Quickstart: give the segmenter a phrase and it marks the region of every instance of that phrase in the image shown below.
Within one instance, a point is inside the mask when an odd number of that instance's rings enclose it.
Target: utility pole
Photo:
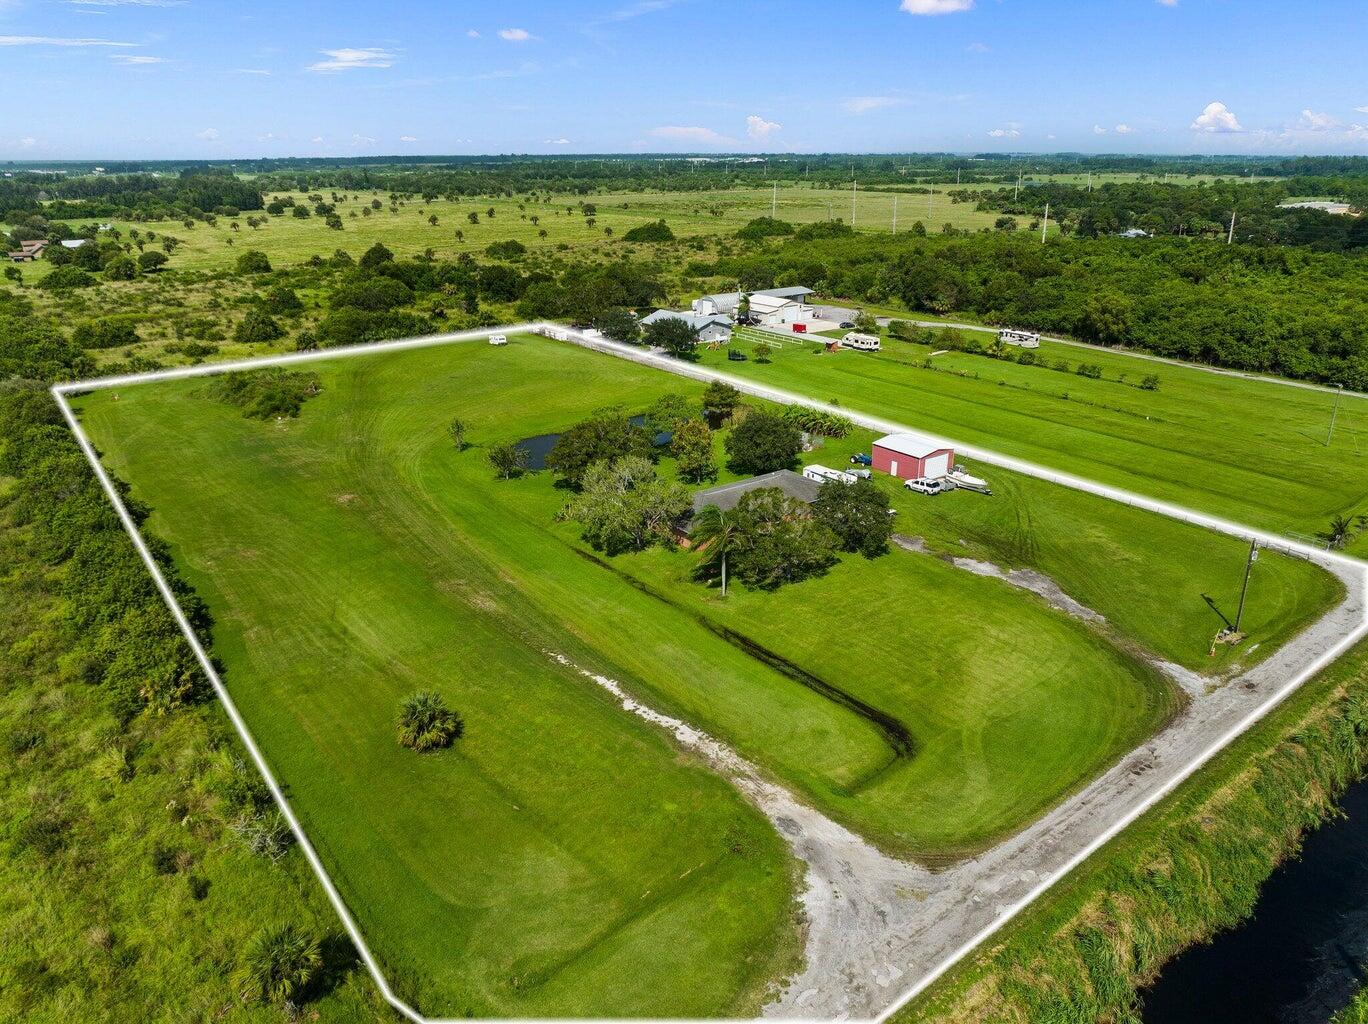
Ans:
[[[853,178],[852,183],[852,207],[851,226],[854,227],[856,222],[856,204],[857,182]]]
[[[1332,409],[1332,413],[1325,447],[1329,447],[1332,441],[1340,400],[1343,393],[1343,384],[1334,384],[1335,392],[1335,401]]]
[[[928,198],[928,213],[927,215],[928,227],[932,220],[933,216],[934,186],[932,184]]]
[[[897,227],[897,213],[898,197],[895,193],[893,201],[892,222],[892,233],[896,235]]]
[[[1234,210],[1232,210],[1231,220],[1229,228],[1228,239],[1228,245],[1233,244],[1233,236],[1236,220],[1236,215]]]
[[[1042,244],[1045,244],[1048,227],[1049,209],[1049,203],[1047,202],[1045,207],[1043,223],[1042,224]]]
[[[771,216],[772,220],[776,216],[777,206],[777,182],[773,183],[772,200],[772,209]]]
[[[957,168],[957,182],[956,180],[957,187],[961,182],[961,168]]]
[[[1252,540],[1246,565],[1241,595],[1236,618],[1232,631],[1238,634],[1246,601],[1247,594],[1252,568],[1258,557],[1258,540]]]

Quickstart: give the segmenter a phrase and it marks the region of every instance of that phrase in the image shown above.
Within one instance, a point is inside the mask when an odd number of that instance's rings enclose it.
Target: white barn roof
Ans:
[[[952,450],[952,446],[938,439],[928,435],[908,433],[889,434],[873,443],[878,446],[897,453],[920,459],[925,458],[936,452]]]
[[[715,324],[730,330],[732,326],[731,320],[722,314],[706,315],[701,315],[685,312],[659,309],[641,319],[641,325],[646,326],[662,320],[671,319],[679,319],[687,323],[697,332]]]

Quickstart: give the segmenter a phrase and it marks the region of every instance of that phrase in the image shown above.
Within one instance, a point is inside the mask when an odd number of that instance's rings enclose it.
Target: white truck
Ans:
[[[804,468],[803,477],[821,483],[828,481],[836,481],[849,485],[856,483],[859,478],[852,473],[813,464]]]
[[[998,335],[998,340],[1003,344],[1016,346],[1028,349],[1037,349],[1040,345],[1040,334],[1036,333],[1014,329],[1001,329]]]

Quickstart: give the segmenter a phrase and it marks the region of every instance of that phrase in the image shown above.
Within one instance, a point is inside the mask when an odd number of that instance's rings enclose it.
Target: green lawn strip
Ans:
[[[897,1016],[899,1023],[978,1024],[1001,1021],[1134,1021],[1138,988],[1152,981],[1167,960],[1219,930],[1236,925],[1252,911],[1260,886],[1280,861],[1297,853],[1303,834],[1334,813],[1338,794],[1362,775],[1368,756],[1365,703],[1368,699],[1368,646],[1362,643],[1317,676],[1176,791],[1058,884]]]
[[[1123,355],[1054,349],[1071,363],[1107,361],[1105,377],[1125,371],[1133,383],[1152,372],[1161,379],[1159,391],[1148,391],[1110,379],[1099,380],[960,353],[933,357],[931,370],[922,367],[931,349],[890,339],[880,354],[847,352],[814,354],[815,347],[786,346],[772,354],[770,364],[726,361],[725,353],[707,351],[704,362],[771,384],[787,388],[1007,454],[1271,530],[1313,533],[1325,528],[1332,515],[1368,508],[1368,402],[1344,401],[1332,446],[1325,446],[1332,397],[1319,392],[1215,375],[1191,368],[1130,361]]]
[[[786,932],[792,877],[781,842],[721,779],[681,759],[664,734],[623,714],[604,694],[510,635],[497,590],[492,609],[462,590],[470,552],[454,538],[450,550],[402,549],[345,495],[353,480],[330,454],[339,420],[316,414],[284,428],[250,421],[195,394],[197,382],[88,398],[84,415],[115,470],[157,509],[151,527],[170,540],[188,578],[218,615],[216,649],[241,708],[376,949],[426,1013],[701,1014],[752,1011],[761,988],[794,951]],[[466,718],[467,734],[453,751],[430,757],[411,756],[393,742],[397,697],[420,686],[438,689]],[[750,897],[725,934],[702,927],[720,894],[740,888]],[[672,934],[664,968],[642,969],[661,957],[660,934]],[[749,836],[741,856],[728,835]],[[575,965],[594,963],[593,983]]]

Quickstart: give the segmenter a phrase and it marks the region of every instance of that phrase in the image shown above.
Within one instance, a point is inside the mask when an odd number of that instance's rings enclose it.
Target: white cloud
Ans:
[[[319,51],[327,56],[327,60],[320,61],[308,66],[307,71],[319,73],[332,73],[349,70],[371,68],[389,68],[394,64],[395,56],[392,52],[379,48],[342,48]]]
[[[43,46],[66,47],[138,47],[138,43],[113,41],[94,38],[75,38],[32,36],[4,35],[0,37],[0,46]]]
[[[544,144],[562,146],[571,144],[571,140],[565,137],[561,137],[554,139],[548,139],[544,140]]]
[[[1355,108],[1355,112],[1360,113],[1368,114],[1368,106],[1360,106]]]
[[[419,141],[416,137],[409,135],[404,135],[399,138],[400,143],[415,143]]]
[[[314,136],[310,141],[314,144],[320,144],[324,142],[324,138],[321,136]]]
[[[159,8],[186,6],[188,0],[64,0],[67,4],[79,7],[121,7],[125,6]]]
[[[696,126],[664,126],[651,129],[650,134],[656,137],[678,142],[688,142],[712,146],[727,144],[735,141],[708,128]]]
[[[1125,123],[1122,123],[1115,126],[1114,130],[1116,134],[1123,135],[1132,134],[1137,130]]]
[[[943,15],[968,11],[974,9],[974,0],[903,0],[899,8],[908,14],[931,16]]]
[[[25,137],[19,140],[19,144],[21,148],[32,148],[38,143],[35,137]]]
[[[272,72],[268,70],[262,69],[239,68],[234,70],[234,73],[239,74],[259,76],[271,76]]]
[[[987,133],[990,138],[1018,138],[1021,134],[1019,127],[1015,125],[1010,125],[1006,127],[991,129]]]
[[[1177,7],[1179,3],[1179,0],[1155,0],[1159,5],[1171,8]]]
[[[1108,133],[1108,129],[1095,123],[1092,130],[1094,135],[1104,135]]]
[[[468,38],[476,39],[481,38],[481,33],[477,30],[473,28],[467,30],[466,34]]]
[[[782,130],[782,125],[776,122],[768,121],[757,115],[749,115],[746,119],[747,133],[751,138],[760,139],[767,138],[771,132]]]
[[[1328,131],[1340,127],[1340,122],[1329,114],[1315,112],[1309,109],[1305,109],[1301,112],[1300,121],[1296,127],[1302,130],[1315,132]]]
[[[527,30],[520,28],[506,28],[498,31],[499,37],[507,41],[516,42],[524,42],[529,40],[533,37]]]
[[[887,96],[860,96],[847,99],[843,105],[848,112],[854,114],[862,114],[869,111],[903,104],[907,101],[901,97]]]
[[[196,134],[196,137],[205,141],[215,141],[219,139],[220,135],[218,129],[210,127]]]
[[[167,59],[161,57],[146,55],[113,54],[109,57],[113,61],[126,66],[143,66],[167,63]]]
[[[1206,106],[1203,111],[1190,125],[1191,130],[1215,134],[1220,133],[1239,133],[1244,131],[1235,114],[1222,102],[1213,101]]]
[[[372,144],[376,141],[374,138],[362,135],[358,133],[353,133],[351,141],[351,145],[356,146],[360,146]]]
[[[977,53],[987,53],[992,49],[987,45],[981,42],[973,42],[966,47],[966,52]]]

